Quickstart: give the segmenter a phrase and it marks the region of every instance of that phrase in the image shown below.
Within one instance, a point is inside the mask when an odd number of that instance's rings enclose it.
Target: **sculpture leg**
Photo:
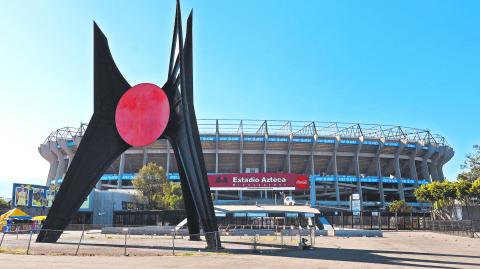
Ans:
[[[180,166],[178,166],[183,198],[184,202],[185,210],[187,217],[187,224],[190,236],[190,240],[195,241],[200,241],[200,226],[199,220],[193,199],[192,194],[189,188],[188,181],[187,182],[184,169]],[[178,148],[173,140],[169,140],[174,152],[177,163],[179,163]]]
[[[203,158],[201,161],[194,143],[192,143],[191,139],[184,128],[177,128],[174,135],[170,138],[177,146],[178,157],[177,158],[179,167],[183,167],[185,172],[184,181],[190,191],[196,211],[201,222],[203,229],[206,234],[207,246],[209,248],[216,248],[220,247],[220,240],[218,236],[218,229],[213,208],[213,204],[206,176],[203,172],[205,168],[199,166],[204,165]]]
[[[78,150],[69,168],[57,195],[39,234],[36,241],[39,242],[56,242],[70,221],[73,216],[78,210],[97,182],[103,173],[114,160],[123,152],[130,147],[118,136],[114,122],[110,121],[100,120],[94,115],[91,120],[79,146]]]

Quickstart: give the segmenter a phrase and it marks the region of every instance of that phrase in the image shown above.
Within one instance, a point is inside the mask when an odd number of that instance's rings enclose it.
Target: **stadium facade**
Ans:
[[[352,194],[358,194],[362,210],[382,210],[393,200],[403,199],[416,210],[421,210],[425,205],[416,201],[413,191],[422,184],[445,179],[442,168],[455,154],[442,136],[432,134],[428,130],[388,125],[327,122],[228,120],[205,119],[198,121],[201,143],[215,205],[283,204],[285,196],[290,196],[295,204],[321,208],[350,208]],[[132,180],[143,165],[151,161],[164,167],[168,178],[173,181],[179,181],[176,159],[167,140],[160,140],[146,147],[128,149],[106,171],[97,185],[95,190],[133,190]],[[86,128],[85,123],[77,128],[65,127],[52,132],[39,147],[39,152],[50,164],[46,186],[59,185],[74,155]]]

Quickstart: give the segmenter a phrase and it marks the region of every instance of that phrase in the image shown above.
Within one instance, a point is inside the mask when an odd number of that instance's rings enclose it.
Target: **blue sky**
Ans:
[[[445,167],[447,178],[454,179],[466,154],[474,144],[480,143],[480,124],[477,116],[480,80],[480,1],[266,1],[205,1],[183,0],[182,4],[184,21],[188,10],[194,7],[194,81],[196,110],[199,118],[241,118],[333,121],[394,124],[428,129],[445,136],[457,154]],[[161,85],[165,81],[175,7],[174,1],[26,1],[4,0],[0,2],[0,132],[1,149],[0,160],[0,196],[11,196],[11,182],[44,184],[49,164],[39,156],[37,148],[52,130],[65,126],[78,126],[80,122],[88,122],[92,112],[93,57],[92,22],[96,21],[106,34],[117,65],[130,83],[151,82]]]

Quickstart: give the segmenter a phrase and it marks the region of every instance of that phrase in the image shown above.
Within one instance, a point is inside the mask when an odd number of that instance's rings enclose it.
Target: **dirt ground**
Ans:
[[[0,262],[8,268],[88,268],[96,269],[147,268],[226,268],[230,269],[259,268],[263,269],[296,268],[300,269],[309,268],[399,268],[403,267],[418,268],[480,268],[480,238],[470,238],[426,232],[385,232],[383,238],[357,238],[317,237],[314,250],[307,251],[301,251],[294,248],[294,239],[287,249],[280,250],[272,246],[278,243],[279,238],[264,238],[257,243],[264,246],[260,253],[253,253],[252,242],[247,238],[222,237],[223,245],[240,250],[228,253],[200,252],[192,250],[188,244],[193,242],[185,241],[181,243],[185,251],[177,251],[174,257],[169,250],[162,251],[162,247],[152,248],[155,254],[136,256],[140,253],[133,253],[131,247],[127,249],[130,256],[116,255],[102,255],[102,250],[111,249],[101,245],[91,245],[81,246],[86,251],[94,246],[96,252],[93,257],[91,253],[72,256],[56,252],[56,248],[63,244],[42,244],[44,248],[52,247],[53,252],[40,255],[26,255],[0,254]],[[142,242],[146,245],[151,242],[144,238],[133,238],[132,243],[138,244]],[[199,251],[203,242],[196,242]],[[125,249],[121,248],[114,253],[122,253]],[[289,238],[284,238],[284,244],[288,244]],[[96,239],[90,237],[92,244]]]

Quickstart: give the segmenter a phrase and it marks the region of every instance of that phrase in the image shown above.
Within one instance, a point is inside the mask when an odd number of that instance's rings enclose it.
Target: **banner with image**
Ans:
[[[13,198],[14,202],[14,206],[21,206],[25,207],[29,205],[29,186],[25,185],[14,184],[14,193]]]
[[[45,197],[46,192],[46,188],[44,187],[41,188],[37,187],[32,187],[32,194],[31,205],[34,207],[42,207],[46,206],[46,195]]]

